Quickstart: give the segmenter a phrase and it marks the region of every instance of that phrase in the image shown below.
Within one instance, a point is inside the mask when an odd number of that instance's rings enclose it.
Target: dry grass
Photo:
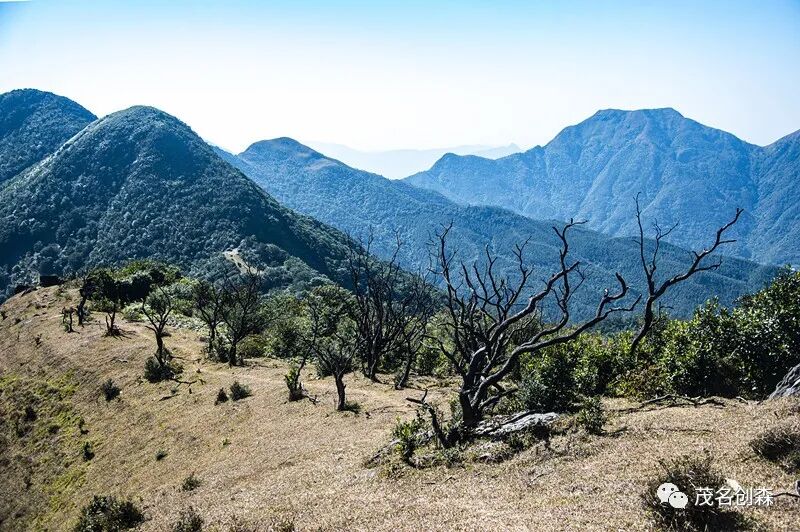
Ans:
[[[404,398],[417,392],[393,390],[391,384],[374,384],[353,374],[347,377],[349,399],[362,406],[359,414],[335,412],[333,382],[313,379],[311,370],[303,373],[305,387],[320,400],[288,402],[284,379],[286,364],[264,359],[234,370],[200,358],[203,345],[197,332],[175,329],[165,343],[182,361],[186,380],[202,379],[190,387],[171,383],[149,384],[142,377],[144,361],[156,347],[151,333],[140,323],[121,322],[125,337],[105,337],[101,318],[70,334],[61,327],[59,310],[74,293],[45,289],[5,302],[6,319],[0,322],[0,374],[47,381],[67,374],[76,389],[67,400],[84,421],[88,434],[52,435],[66,451],[52,457],[53,440],[41,448],[29,489],[19,484],[21,464],[13,458],[0,464],[0,516],[12,507],[27,512],[0,524],[0,529],[22,529],[24,523],[35,523],[35,529],[67,530],[93,494],[111,494],[136,500],[148,518],[142,530],[166,530],[189,505],[203,517],[206,530],[229,530],[234,522],[276,527],[293,523],[297,529],[414,530],[528,529],[533,530],[637,530],[652,529],[639,495],[658,468],[658,460],[708,450],[723,474],[745,486],[766,486],[786,491],[796,480],[773,464],[755,458],[747,445],[753,436],[781,417],[796,415],[794,403],[783,401],[758,405],[729,402],[726,407],[666,408],[614,416],[613,409],[631,405],[622,401],[606,401],[613,413],[604,437],[571,432],[553,439],[549,449],[539,445],[501,464],[467,464],[461,467],[410,470],[393,479],[363,465],[365,460],[387,441],[396,418],[415,415]],[[746,511],[770,530],[790,530],[800,522],[800,503],[782,497],[774,507]],[[228,387],[236,380],[252,388],[252,397],[214,405],[218,389]],[[106,403],[98,387],[110,377],[121,389],[119,399]],[[80,442],[90,438],[96,456],[89,462],[82,461]],[[194,491],[181,490],[182,481],[193,473],[203,481]],[[23,451],[13,438],[5,452],[10,457]],[[159,449],[169,453],[159,462],[153,458]],[[436,389],[430,395],[441,400],[446,390]],[[34,498],[44,504],[22,504]]]

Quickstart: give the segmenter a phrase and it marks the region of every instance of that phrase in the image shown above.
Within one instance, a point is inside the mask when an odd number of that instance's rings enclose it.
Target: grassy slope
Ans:
[[[614,437],[559,436],[552,441],[552,450],[536,447],[505,463],[407,472],[399,478],[389,478],[362,463],[385,442],[395,419],[414,415],[404,398],[417,392],[401,392],[348,375],[349,396],[363,407],[360,415],[333,412],[333,382],[306,377],[307,388],[320,399],[316,407],[307,401],[289,403],[285,400],[284,363],[264,359],[235,370],[199,359],[202,345],[199,334],[187,329],[172,329],[166,345],[184,361],[186,378],[201,378],[190,393],[184,384],[172,399],[158,400],[170,395],[171,384],[152,385],[140,379],[144,361],[155,346],[150,332],[140,323],[122,322],[125,338],[104,338],[102,322],[96,320],[71,335],[62,330],[59,310],[77,294],[52,288],[12,298],[2,306],[7,318],[0,321],[0,383],[17,382],[35,390],[44,381],[63,392],[59,408],[43,406],[31,432],[20,439],[0,425],[10,444],[0,452],[0,516],[23,509],[22,516],[0,524],[0,529],[68,529],[92,494],[114,494],[135,498],[148,517],[143,530],[166,530],[182,509],[192,505],[204,516],[208,530],[226,530],[233,515],[250,522],[294,521],[298,529],[506,529],[567,530],[643,529],[648,526],[638,495],[658,460],[686,452],[713,451],[723,472],[746,486],[771,486],[786,490],[795,480],[774,466],[753,458],[746,445],[751,436],[785,412],[787,404],[745,405],[733,402],[724,408],[673,408],[630,414],[614,419],[609,429],[627,428]],[[752,512],[773,529],[788,529],[800,520],[800,503],[784,500],[778,506]],[[217,390],[230,384],[235,378],[251,386],[255,396],[236,403],[213,406]],[[98,385],[110,376],[122,386],[121,400],[107,403],[99,396]],[[193,471],[203,484],[193,492],[180,492],[180,482]],[[92,440],[96,457],[87,463],[80,457],[83,440]],[[63,425],[57,433],[40,430],[54,419]],[[86,435],[77,430],[78,415],[85,420]],[[7,394],[3,396],[6,421],[10,412]],[[163,448],[169,454],[156,462],[155,453]],[[29,488],[19,481],[31,470]],[[23,455],[35,461],[25,467]]]

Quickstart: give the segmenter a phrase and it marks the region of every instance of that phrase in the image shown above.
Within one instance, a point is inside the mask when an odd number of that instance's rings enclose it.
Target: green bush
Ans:
[[[260,358],[267,355],[268,342],[265,336],[258,334],[248,336],[240,342],[237,348],[237,352],[238,356],[244,359],[251,358]]]
[[[392,433],[393,438],[397,440],[396,449],[405,462],[409,462],[421,441],[422,432],[426,426],[425,422],[419,415],[412,420],[404,421],[398,419]]]
[[[226,402],[230,399],[229,398],[224,388],[220,388],[220,389],[217,394],[216,400],[215,401],[215,405],[218,404]]]
[[[104,397],[107,402],[112,400],[118,397],[120,393],[120,389],[113,380],[114,379],[108,378],[101,386],[101,391]]]
[[[195,476],[194,472],[188,476],[184,479],[181,485],[181,491],[187,492],[192,491],[196,489],[201,485],[202,485],[202,481]]]
[[[121,501],[113,496],[94,496],[91,502],[82,508],[80,517],[74,528],[74,532],[115,532],[134,528],[144,521],[144,515],[131,501]]]
[[[234,381],[230,388],[230,396],[233,401],[237,401],[251,396],[252,394],[250,388],[246,385],[241,385],[238,381]]]
[[[200,532],[203,526],[204,520],[194,508],[190,506],[189,508],[180,512],[178,520],[173,524],[172,531],[175,532]]]
[[[577,424],[589,433],[598,435],[603,433],[603,427],[607,420],[607,416],[599,396],[594,396],[584,400],[576,417]]]
[[[171,379],[180,373],[180,368],[172,362],[162,366],[155,357],[150,356],[146,361],[144,375],[146,380],[152,383],[156,383]]]

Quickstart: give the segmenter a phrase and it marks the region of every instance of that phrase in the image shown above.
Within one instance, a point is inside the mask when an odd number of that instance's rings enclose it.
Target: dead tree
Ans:
[[[737,208],[734,216],[729,222],[717,229],[714,241],[710,246],[699,252],[692,250],[692,261],[686,270],[659,283],[656,279],[658,257],[662,240],[668,237],[677,226],[677,223],[664,231],[657,223],[653,223],[654,235],[652,241],[652,252],[648,258],[638,194],[635,198],[636,214],[639,235],[636,241],[639,247],[640,261],[646,281],[647,294],[645,299],[642,323],[631,343],[630,354],[635,356],[641,343],[656,321],[656,305],[659,299],[672,287],[703,271],[712,271],[718,269],[721,265],[721,258],[709,264],[702,261],[712,254],[722,245],[735,242],[735,239],[726,239],[725,234],[738,220],[744,210]]]
[[[434,273],[442,278],[446,294],[447,329],[454,348],[448,348],[438,337],[434,339],[461,379],[458,395],[461,418],[447,433],[440,431],[439,439],[443,446],[449,447],[468,434],[500,400],[515,391],[503,385],[503,381],[517,365],[522,354],[539,352],[551,346],[569,342],[614,313],[632,311],[639,299],[624,306],[623,301],[628,293],[628,285],[620,274],[616,273],[617,289],[613,293],[607,289],[599,299],[595,314],[590,319],[570,326],[570,300],[585,278],[580,268],[580,262],[568,260],[569,246],[568,231],[584,222],[570,222],[562,228],[553,227],[560,242],[558,270],[549,277],[538,291],[530,293],[529,284],[532,273],[524,258],[526,243],[515,246],[514,255],[518,267],[517,278],[498,277],[496,269],[497,257],[486,247],[484,265],[456,263],[455,253],[448,250],[447,239],[452,224],[437,234],[433,246]],[[557,319],[527,334],[519,343],[511,341],[514,333],[519,333],[527,318],[535,317],[547,300],[555,302]],[[430,405],[423,404],[431,412],[435,412]]]
[[[312,353],[322,374],[331,374],[334,378],[337,394],[336,409],[342,411],[347,409],[344,376],[351,371],[358,354],[363,347],[362,339],[356,332],[356,326],[351,317],[351,296],[343,289],[331,286],[324,286],[314,290],[305,300],[309,321],[309,326],[304,338],[306,345]]]
[[[407,290],[407,298],[408,302],[405,312],[399,313],[397,318],[401,329],[399,348],[404,357],[402,370],[395,381],[395,389],[403,389],[407,385],[409,377],[423,343],[428,325],[437,307],[437,301],[435,297],[435,292],[425,277],[415,276]]]
[[[168,292],[159,286],[142,301],[141,308],[142,313],[146,316],[150,324],[148,327],[154,333],[157,345],[157,349],[155,357],[162,369],[167,369],[170,357],[168,350],[164,346],[165,329],[167,324],[168,319],[172,311],[172,300]]]
[[[230,366],[235,366],[240,362],[237,350],[239,344],[245,337],[260,332],[266,327],[269,321],[264,311],[262,294],[263,278],[256,271],[248,271],[234,279],[227,280],[222,289],[222,306],[220,310],[222,321],[226,326],[228,335],[228,348],[226,356]]]
[[[197,310],[200,318],[207,327],[209,332],[207,349],[209,357],[213,357],[217,338],[218,327],[222,321],[222,313],[224,301],[223,291],[213,284],[206,281],[200,281],[193,287],[192,294],[195,307]]]
[[[372,245],[374,238],[371,232],[365,242],[351,244],[347,262],[353,284],[354,302],[352,317],[363,348],[362,359],[362,370],[365,376],[375,381],[378,371],[388,355],[402,350],[415,339],[420,320],[424,321],[431,289],[424,283],[420,284],[400,268],[398,256],[404,245],[397,235],[394,251],[388,260],[380,261],[372,257]]]

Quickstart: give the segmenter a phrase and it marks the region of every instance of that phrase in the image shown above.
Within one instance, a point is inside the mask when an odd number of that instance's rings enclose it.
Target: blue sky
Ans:
[[[564,126],[577,122],[604,108],[674,107],[685,115],[763,146],[800,127],[800,1],[723,2],[531,1],[453,2],[415,1],[186,1],[88,2],[34,0],[0,3],[0,91],[31,86],[69,96],[100,115],[136,104],[154,105],[180,117],[208,140],[237,151],[253,141],[280,136],[340,143],[363,149],[426,148],[467,144],[519,144],[524,147],[547,142]]]

